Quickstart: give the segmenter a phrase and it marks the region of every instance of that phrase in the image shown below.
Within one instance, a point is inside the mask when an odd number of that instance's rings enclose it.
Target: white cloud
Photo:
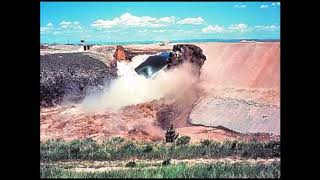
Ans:
[[[202,32],[205,33],[220,33],[225,32],[225,28],[221,26],[217,25],[211,26],[213,25],[210,25],[202,29]]]
[[[280,26],[274,25],[256,25],[258,26],[254,26],[255,30],[260,31],[275,31],[280,29]]]
[[[274,1],[271,5],[272,6],[280,6],[280,2],[275,3]]]
[[[268,4],[264,4],[260,6],[260,8],[264,8],[265,9],[270,7],[271,8],[276,8],[276,6],[280,6],[280,2],[275,3],[277,2],[272,2],[274,3],[270,3],[268,6]]]
[[[233,7],[238,8],[246,8],[246,5],[236,5]]]
[[[143,29],[145,30],[138,30],[138,32],[143,32],[141,33],[146,32],[149,30]]]
[[[45,26],[40,27],[40,33],[42,34],[46,34],[52,32],[54,29],[53,24],[50,22]]]
[[[166,30],[159,29],[161,30],[154,30],[151,32],[158,32],[163,33],[161,32],[166,32]]]
[[[268,8],[270,6],[268,5],[264,5],[266,4],[262,5],[261,4],[260,8]]]
[[[205,33],[209,34],[210,33],[242,33],[254,31],[276,31],[280,30],[280,26],[278,25],[265,25],[247,26],[249,25],[242,23],[238,23],[240,24],[232,24],[225,28],[223,26],[215,25],[210,25],[202,29],[202,32]]]
[[[202,30],[200,29],[194,29],[190,30],[178,30],[175,32],[180,32],[180,34],[195,34],[193,33],[198,32]]]
[[[176,23],[179,24],[186,24],[199,25],[203,23],[204,21],[205,20],[201,17],[196,17],[198,18],[186,18],[181,20]]]
[[[204,20],[202,17],[191,18],[187,18],[177,21],[178,18],[172,16],[157,18],[152,17],[148,16],[136,16],[126,12],[120,16],[110,20],[98,19],[91,24],[91,26],[100,29],[106,28],[105,29],[117,27],[164,27],[168,26],[172,24],[187,24],[198,25],[203,24]]]
[[[175,17],[173,16],[169,17],[165,17],[159,18],[159,22],[163,23],[167,23],[170,24],[175,22]]]
[[[118,17],[117,17],[111,20],[107,20],[99,19],[95,21],[90,25],[97,28],[104,28],[123,27],[162,27],[167,26],[175,22],[175,17],[173,16],[169,17],[155,18],[148,16],[135,16],[127,12]]]
[[[69,21],[63,21],[61,22],[60,22],[58,27],[54,27],[53,23],[49,22],[46,26],[40,27],[40,34],[42,35],[47,34],[51,34],[56,35],[66,33],[71,33],[78,32],[83,30],[83,27],[81,27],[80,22],[76,21],[73,22]]]
[[[59,23],[60,27],[62,28],[66,28],[71,24],[70,20],[69,22],[63,21]]]
[[[242,23],[238,23],[240,24],[233,24],[227,27],[227,29],[222,26],[217,25],[211,26],[213,25],[209,25],[209,26],[202,29],[202,32],[205,33],[226,33],[241,32],[239,33],[247,32],[251,30],[248,26],[249,25]]]
[[[80,26],[80,22],[76,21],[72,22],[68,21],[63,21],[59,23],[60,27],[60,28],[74,30],[80,30],[83,28]]]
[[[50,30],[48,27],[40,27],[40,32],[41,34],[45,34],[51,31]]]
[[[242,33],[248,31],[249,31],[248,26],[247,24],[240,23],[238,24],[233,24],[228,27],[229,30],[234,31],[238,31]]]
[[[62,33],[59,31],[55,31],[54,30],[53,35],[57,35]]]
[[[82,35],[81,38],[82,39],[84,39],[92,37],[91,35],[87,34],[86,35]]]

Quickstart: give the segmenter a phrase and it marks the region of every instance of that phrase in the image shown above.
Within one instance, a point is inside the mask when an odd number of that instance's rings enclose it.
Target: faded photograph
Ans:
[[[280,178],[280,2],[40,2],[40,178]]]

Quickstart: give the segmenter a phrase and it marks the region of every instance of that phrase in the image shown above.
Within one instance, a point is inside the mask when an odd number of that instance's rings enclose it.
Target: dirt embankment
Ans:
[[[207,60],[204,65],[201,72],[201,81],[209,87],[213,88],[222,87],[245,88],[255,88],[280,89],[280,42],[264,42],[262,43],[207,43],[195,44],[203,49],[204,53],[207,57]]]
[[[200,84],[202,94],[200,98],[196,103],[190,115],[190,122],[194,124],[200,124],[210,126],[222,126],[244,133],[264,132],[280,134],[280,42],[265,42],[263,43],[205,43],[199,44],[208,58],[201,71]]]

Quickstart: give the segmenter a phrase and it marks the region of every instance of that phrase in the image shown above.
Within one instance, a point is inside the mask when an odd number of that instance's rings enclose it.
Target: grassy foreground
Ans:
[[[186,163],[181,161],[178,163],[163,163],[171,159],[179,160],[203,158],[204,159],[220,159],[232,157],[240,157],[244,159],[254,159],[258,158],[267,159],[271,158],[278,159],[280,156],[280,141],[262,142],[255,141],[251,142],[230,141],[220,142],[205,140],[197,144],[192,144],[176,141],[180,143],[148,142],[132,142],[118,137],[101,142],[97,142],[91,139],[77,140],[68,142],[57,140],[51,140],[40,143],[40,177],[43,178],[280,178],[280,162],[276,161],[269,163],[264,163],[234,162],[224,161],[204,163],[200,161],[196,163]],[[94,167],[93,161],[102,162],[108,162],[116,164],[120,161],[123,165],[117,165],[117,169],[99,169],[99,167]],[[154,165],[141,163],[139,160],[145,161],[160,161],[160,164]],[[94,168],[93,172],[81,167]],[[112,166],[104,165],[98,165],[104,168],[108,168]],[[68,162],[79,162],[81,163],[68,164]],[[87,165],[83,166],[86,160]]]
[[[71,141],[72,142],[67,142],[56,140],[50,140],[40,144],[40,161],[46,162],[47,161],[74,160],[96,160],[109,161],[120,160],[143,159],[180,159],[203,158],[217,158],[235,156],[247,158],[267,158],[280,157],[280,141],[262,142],[244,142],[234,141],[216,142],[207,140],[197,144],[175,145],[175,144],[159,142],[158,143],[134,142],[127,141],[121,138],[113,138],[113,139],[98,143],[91,139]]]
[[[155,168],[133,168],[122,170],[109,171],[99,172],[80,172],[70,171],[63,169],[50,166],[42,166],[40,176],[43,178],[196,178],[194,177],[201,178],[280,178],[280,162],[270,164],[256,164],[254,165],[238,163],[233,164],[229,163],[201,164],[193,165],[189,166],[185,164],[172,165],[166,166],[162,166]]]

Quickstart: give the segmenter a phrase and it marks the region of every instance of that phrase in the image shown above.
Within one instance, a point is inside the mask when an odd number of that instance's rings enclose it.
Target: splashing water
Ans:
[[[174,69],[170,71],[160,71],[155,78],[146,78],[142,75],[137,74],[134,69],[147,59],[150,55],[140,55],[133,58],[132,62],[128,62],[122,61],[118,63],[118,78],[110,83],[110,86],[101,93],[94,93],[87,96],[82,103],[85,110],[92,111],[98,111],[108,109],[112,109],[116,110],[122,107],[135,104],[146,102],[153,100],[159,99],[167,94],[171,94],[180,93],[186,89],[189,88],[192,83],[195,82],[194,76],[192,76],[190,72],[191,68],[190,69],[188,65],[184,65],[184,67],[179,69]],[[149,71],[153,71],[149,67]],[[147,72],[151,74],[153,72]]]

